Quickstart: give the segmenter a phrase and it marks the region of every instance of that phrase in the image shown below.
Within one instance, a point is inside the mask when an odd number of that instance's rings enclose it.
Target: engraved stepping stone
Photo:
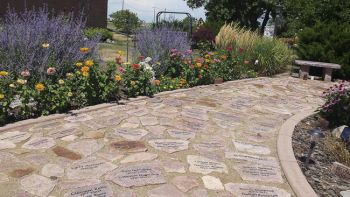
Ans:
[[[32,134],[28,132],[12,131],[8,132],[7,132],[0,134],[0,140],[3,141],[1,140],[6,140],[10,141],[14,143],[19,143],[29,138]]]
[[[147,148],[143,142],[137,141],[117,141],[119,142],[115,142],[111,143],[111,147],[115,149],[116,150],[126,152],[143,152],[147,150]]]
[[[151,197],[185,197],[188,195],[186,195],[179,190],[174,186],[169,184],[165,184],[165,185],[160,186],[154,189],[148,191],[148,196]]]
[[[98,185],[97,184],[101,183],[101,180],[97,179],[92,179],[74,180],[68,180],[64,179],[64,180],[59,181],[58,188],[59,186],[60,190],[64,190],[80,188],[88,186]]]
[[[173,126],[179,129],[187,130],[188,131],[192,131],[198,133],[206,130],[208,126],[208,124],[207,122],[194,119],[190,119],[186,118],[188,119],[182,119],[175,124],[170,126]]]
[[[188,176],[176,176],[172,181],[173,184],[180,190],[185,193],[195,187],[199,186],[199,184],[196,178]]]
[[[81,155],[78,154],[74,152],[63,147],[58,146],[52,149],[52,151],[58,156],[66,158],[72,160],[80,160],[82,158]]]
[[[9,177],[5,174],[4,173],[0,173],[0,183],[4,183],[9,181]]]
[[[224,163],[220,162],[201,156],[192,155],[188,155],[187,158],[187,160],[190,165],[189,170],[192,172],[206,174],[210,174],[211,172],[228,173],[228,171],[227,167]]]
[[[64,197],[86,197],[90,196],[91,197],[114,197],[113,192],[111,188],[108,184],[102,183],[100,184],[87,186],[74,189],[65,194]]]
[[[120,136],[128,140],[136,141],[139,140],[148,134],[148,131],[147,131],[143,129],[137,129],[123,128],[119,128],[115,130],[113,134],[119,136]]]
[[[265,196],[284,197],[290,197],[291,195],[287,192],[285,190],[273,187],[269,187],[265,186],[250,184],[232,183],[228,183],[226,184],[225,185],[225,189],[235,195],[239,197],[248,197]]]
[[[76,114],[78,115],[74,115],[67,117],[66,117],[63,119],[69,122],[84,122],[90,120],[94,119],[93,118],[93,117],[87,114]]]
[[[150,140],[149,143],[153,148],[170,153],[172,153],[188,149],[188,146],[189,142],[184,140],[163,139],[157,139],[155,140]]]
[[[17,145],[12,142],[8,140],[0,140],[0,150],[7,149],[11,149],[17,147],[15,146]]]
[[[194,144],[193,146],[196,150],[201,151],[209,151],[207,152],[223,150],[227,147],[225,147],[225,142],[222,140],[213,139],[213,140],[202,141],[202,142],[198,144]]]
[[[157,118],[155,117],[140,117],[141,124],[144,126],[153,126],[159,124],[159,122]]]
[[[80,154],[86,157],[94,153],[103,148],[104,144],[97,141],[98,140],[86,139],[88,140],[83,140],[71,143],[66,147],[67,149]]]
[[[22,148],[27,149],[35,150],[42,149],[47,149],[52,147],[56,145],[56,143],[54,139],[53,138],[45,137],[34,137],[29,140],[29,141],[22,145]]]
[[[172,137],[181,139],[186,140],[195,138],[195,133],[190,131],[181,130],[177,129],[170,129],[172,130],[168,130],[169,135]]]
[[[182,101],[177,99],[166,99],[163,101],[163,105],[164,104],[175,107],[180,107],[182,105]]]
[[[37,196],[44,197],[48,196],[54,188],[56,184],[56,182],[51,180],[48,178],[36,174],[32,174],[34,175],[27,176],[20,181],[21,188],[29,193]]]
[[[48,133],[48,136],[55,139],[63,138],[64,137],[78,133],[78,128],[72,127],[74,128],[66,128],[59,130],[54,130]]]
[[[254,181],[277,182],[282,183],[283,183],[283,179],[281,175],[281,171],[279,167],[275,165],[270,165],[262,163],[251,164],[247,163],[248,164],[244,164],[234,165],[234,167],[238,173],[239,173],[243,180]]]
[[[142,153],[137,153],[127,156],[122,160],[121,159],[120,163],[124,163],[137,162],[148,161],[156,159],[159,156],[156,154],[144,152],[140,152]]]
[[[121,168],[119,168],[107,174],[105,178],[107,180],[109,180],[123,187],[141,186],[159,184],[166,183],[166,181],[159,167],[158,167],[153,164],[140,164],[136,165],[133,165]]]
[[[197,119],[205,121],[209,120],[208,113],[207,115],[207,110],[205,110],[198,108],[184,108],[181,114],[184,117],[190,118]]]
[[[224,190],[224,186],[222,184],[221,180],[215,177],[211,176],[206,175],[208,176],[203,176],[202,179],[204,185],[207,189],[214,190]]]
[[[41,174],[44,176],[49,177],[47,178],[54,177],[63,177],[64,175],[64,169],[58,165],[56,164],[46,164],[41,170]]]
[[[233,143],[236,149],[237,150],[243,152],[247,152],[256,154],[260,154],[267,155],[271,153],[269,147],[263,145],[259,145],[247,143],[239,141],[237,141],[233,140]]]
[[[74,163],[68,168],[66,170],[67,179],[97,179],[108,172],[112,171],[113,169],[117,168],[117,165],[95,157],[90,157],[85,159],[78,161]]]
[[[239,162],[248,162],[263,163],[272,165],[279,166],[279,165],[276,158],[274,157],[263,157],[256,155],[252,155],[243,153],[235,152],[225,152],[225,157],[229,159],[233,159]]]

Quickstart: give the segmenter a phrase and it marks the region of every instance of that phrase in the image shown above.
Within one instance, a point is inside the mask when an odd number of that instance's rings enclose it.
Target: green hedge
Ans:
[[[87,38],[92,38],[98,36],[96,35],[100,35],[101,37],[100,41],[106,41],[107,39],[112,40],[113,36],[113,33],[106,29],[100,28],[87,28],[89,29],[85,29],[84,34]]]
[[[317,61],[335,63],[339,64],[343,67],[341,70],[335,73],[335,78],[350,79],[350,23],[338,24],[334,22],[332,23],[318,23],[313,27],[309,28],[305,28],[302,32],[298,34],[298,40],[299,38],[297,49],[298,54],[301,59]]]

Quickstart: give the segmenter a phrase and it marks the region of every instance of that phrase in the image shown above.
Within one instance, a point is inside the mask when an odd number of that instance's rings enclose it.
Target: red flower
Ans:
[[[139,70],[141,67],[141,65],[139,64],[133,64],[132,67],[134,70]]]
[[[244,49],[243,48],[239,48],[239,52],[242,52],[240,53],[244,52]]]
[[[229,46],[225,49],[227,49],[227,51],[232,51],[233,49],[233,48]]]

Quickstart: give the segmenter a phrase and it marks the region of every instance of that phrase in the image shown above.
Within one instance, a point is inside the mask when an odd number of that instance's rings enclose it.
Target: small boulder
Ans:
[[[332,133],[332,137],[333,135],[334,137],[342,139],[344,141],[348,141],[350,138],[350,127],[349,127],[345,125],[338,127],[334,129],[333,129]]]

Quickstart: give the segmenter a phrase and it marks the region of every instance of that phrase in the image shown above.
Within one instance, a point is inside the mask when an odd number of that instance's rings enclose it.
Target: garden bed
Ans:
[[[307,180],[316,193],[320,196],[341,196],[340,192],[343,191],[350,190],[350,183],[343,180],[336,176],[331,170],[333,162],[337,161],[334,157],[335,153],[332,153],[332,149],[328,148],[335,142],[338,141],[331,136],[331,130],[327,126],[327,122],[318,115],[314,115],[307,118],[302,121],[296,126],[293,134],[292,141],[294,153],[299,165],[305,176]],[[318,142],[313,153],[311,157],[315,163],[309,165],[308,171],[300,158],[306,155],[309,149],[310,145],[310,136],[307,132],[319,126],[326,135],[326,138]]]

